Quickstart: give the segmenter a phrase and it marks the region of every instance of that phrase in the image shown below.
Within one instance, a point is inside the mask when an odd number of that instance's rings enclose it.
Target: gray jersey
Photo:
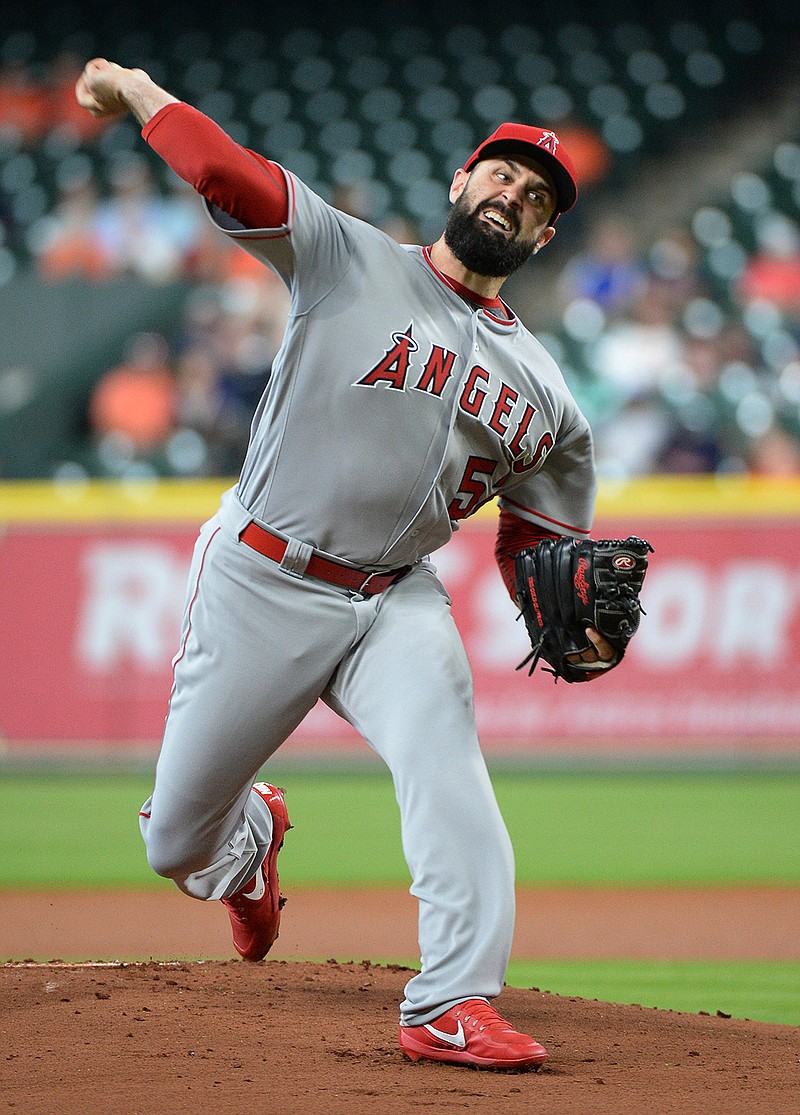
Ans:
[[[460,520],[497,494],[519,516],[562,533],[586,534],[591,524],[595,492],[591,433],[551,356],[515,317],[468,303],[433,266],[424,248],[401,246],[378,229],[334,209],[287,172],[291,200],[288,226],[273,230],[246,230],[211,206],[212,221],[281,276],[291,290],[291,308],[285,338],[254,419],[251,442],[238,485],[239,499],[258,521],[365,568],[390,567],[410,563],[444,545]]]
[[[196,898],[231,898],[261,870],[275,841],[271,817],[251,780],[320,699],[355,727],[392,773],[419,920],[422,967],[407,983],[400,1024],[426,1026],[457,1003],[499,995],[510,957],[514,918],[514,872],[511,846],[480,750],[468,663],[445,588],[423,560],[380,593],[354,591],[273,558],[241,537],[251,519],[368,570],[408,565],[444,544],[459,522],[496,494],[527,520],[566,533],[588,532],[595,497],[590,431],[551,357],[518,321],[488,304],[477,306],[434,268],[426,249],[400,246],[383,233],[330,207],[287,174],[292,203],[288,225],[283,229],[243,231],[217,210],[211,215],[222,228],[283,277],[293,295],[286,336],[253,422],[252,437],[236,493],[228,492],[218,513],[203,527],[194,554],[170,704],[153,796],[140,813],[150,864]]]

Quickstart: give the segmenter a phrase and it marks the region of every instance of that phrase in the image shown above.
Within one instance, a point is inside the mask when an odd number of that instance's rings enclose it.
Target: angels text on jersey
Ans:
[[[494,475],[501,462],[471,454],[465,463],[464,473],[456,495],[449,505],[450,518],[456,520],[469,516],[492,497],[511,479],[536,471],[556,442],[552,430],[535,430],[535,420],[540,409],[487,368],[475,362],[460,378],[457,404],[460,414],[475,418],[501,439],[510,468],[494,480]],[[440,398],[455,376],[459,355],[434,341],[430,343],[427,353],[421,351],[410,323],[404,331],[394,331],[382,356],[369,371],[354,382],[352,386],[404,391],[419,391]]]

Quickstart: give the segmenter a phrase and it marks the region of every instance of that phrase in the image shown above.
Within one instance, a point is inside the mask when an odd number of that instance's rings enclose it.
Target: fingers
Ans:
[[[91,112],[98,107],[93,96],[89,91],[83,72],[77,80],[75,87],[76,98],[80,106]]]
[[[91,59],[86,65],[76,84],[75,90],[77,102],[94,116],[115,116],[124,114],[127,110],[126,105],[121,101],[115,80],[116,72],[122,73],[123,67],[104,58]]]
[[[607,640],[592,627],[587,627],[586,632],[587,636],[594,647],[596,652],[596,659],[606,662],[614,661],[616,655],[616,651]],[[589,661],[594,660],[590,656]],[[591,652],[586,652],[586,654],[591,654]]]
[[[592,646],[584,651],[568,656],[568,660],[575,664],[584,664],[600,669],[606,668],[616,662],[617,653],[610,643],[592,627],[586,627],[586,634]]]

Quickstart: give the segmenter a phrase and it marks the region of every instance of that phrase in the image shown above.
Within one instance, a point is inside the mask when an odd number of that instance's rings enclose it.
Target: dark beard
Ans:
[[[471,210],[463,192],[453,205],[444,232],[444,240],[455,257],[470,271],[476,274],[489,277],[507,277],[520,268],[532,254],[537,245],[536,241],[513,240],[508,241],[502,233],[493,231],[479,216],[484,208],[495,208],[510,220],[516,232],[518,228],[518,220],[515,214],[494,203],[481,203]]]

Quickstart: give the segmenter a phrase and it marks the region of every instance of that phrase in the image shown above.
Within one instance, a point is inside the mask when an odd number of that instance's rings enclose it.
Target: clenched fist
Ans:
[[[76,83],[76,97],[79,105],[95,116],[106,117],[117,117],[131,111],[142,124],[146,123],[159,109],[170,103],[175,103],[177,99],[155,85],[144,70],[125,68],[104,58],[95,58],[88,62]]]
[[[102,58],[97,58],[88,62],[76,83],[76,96],[79,104],[93,115],[106,117],[121,115],[127,112],[129,106],[120,98],[120,78],[126,71],[119,65]]]

